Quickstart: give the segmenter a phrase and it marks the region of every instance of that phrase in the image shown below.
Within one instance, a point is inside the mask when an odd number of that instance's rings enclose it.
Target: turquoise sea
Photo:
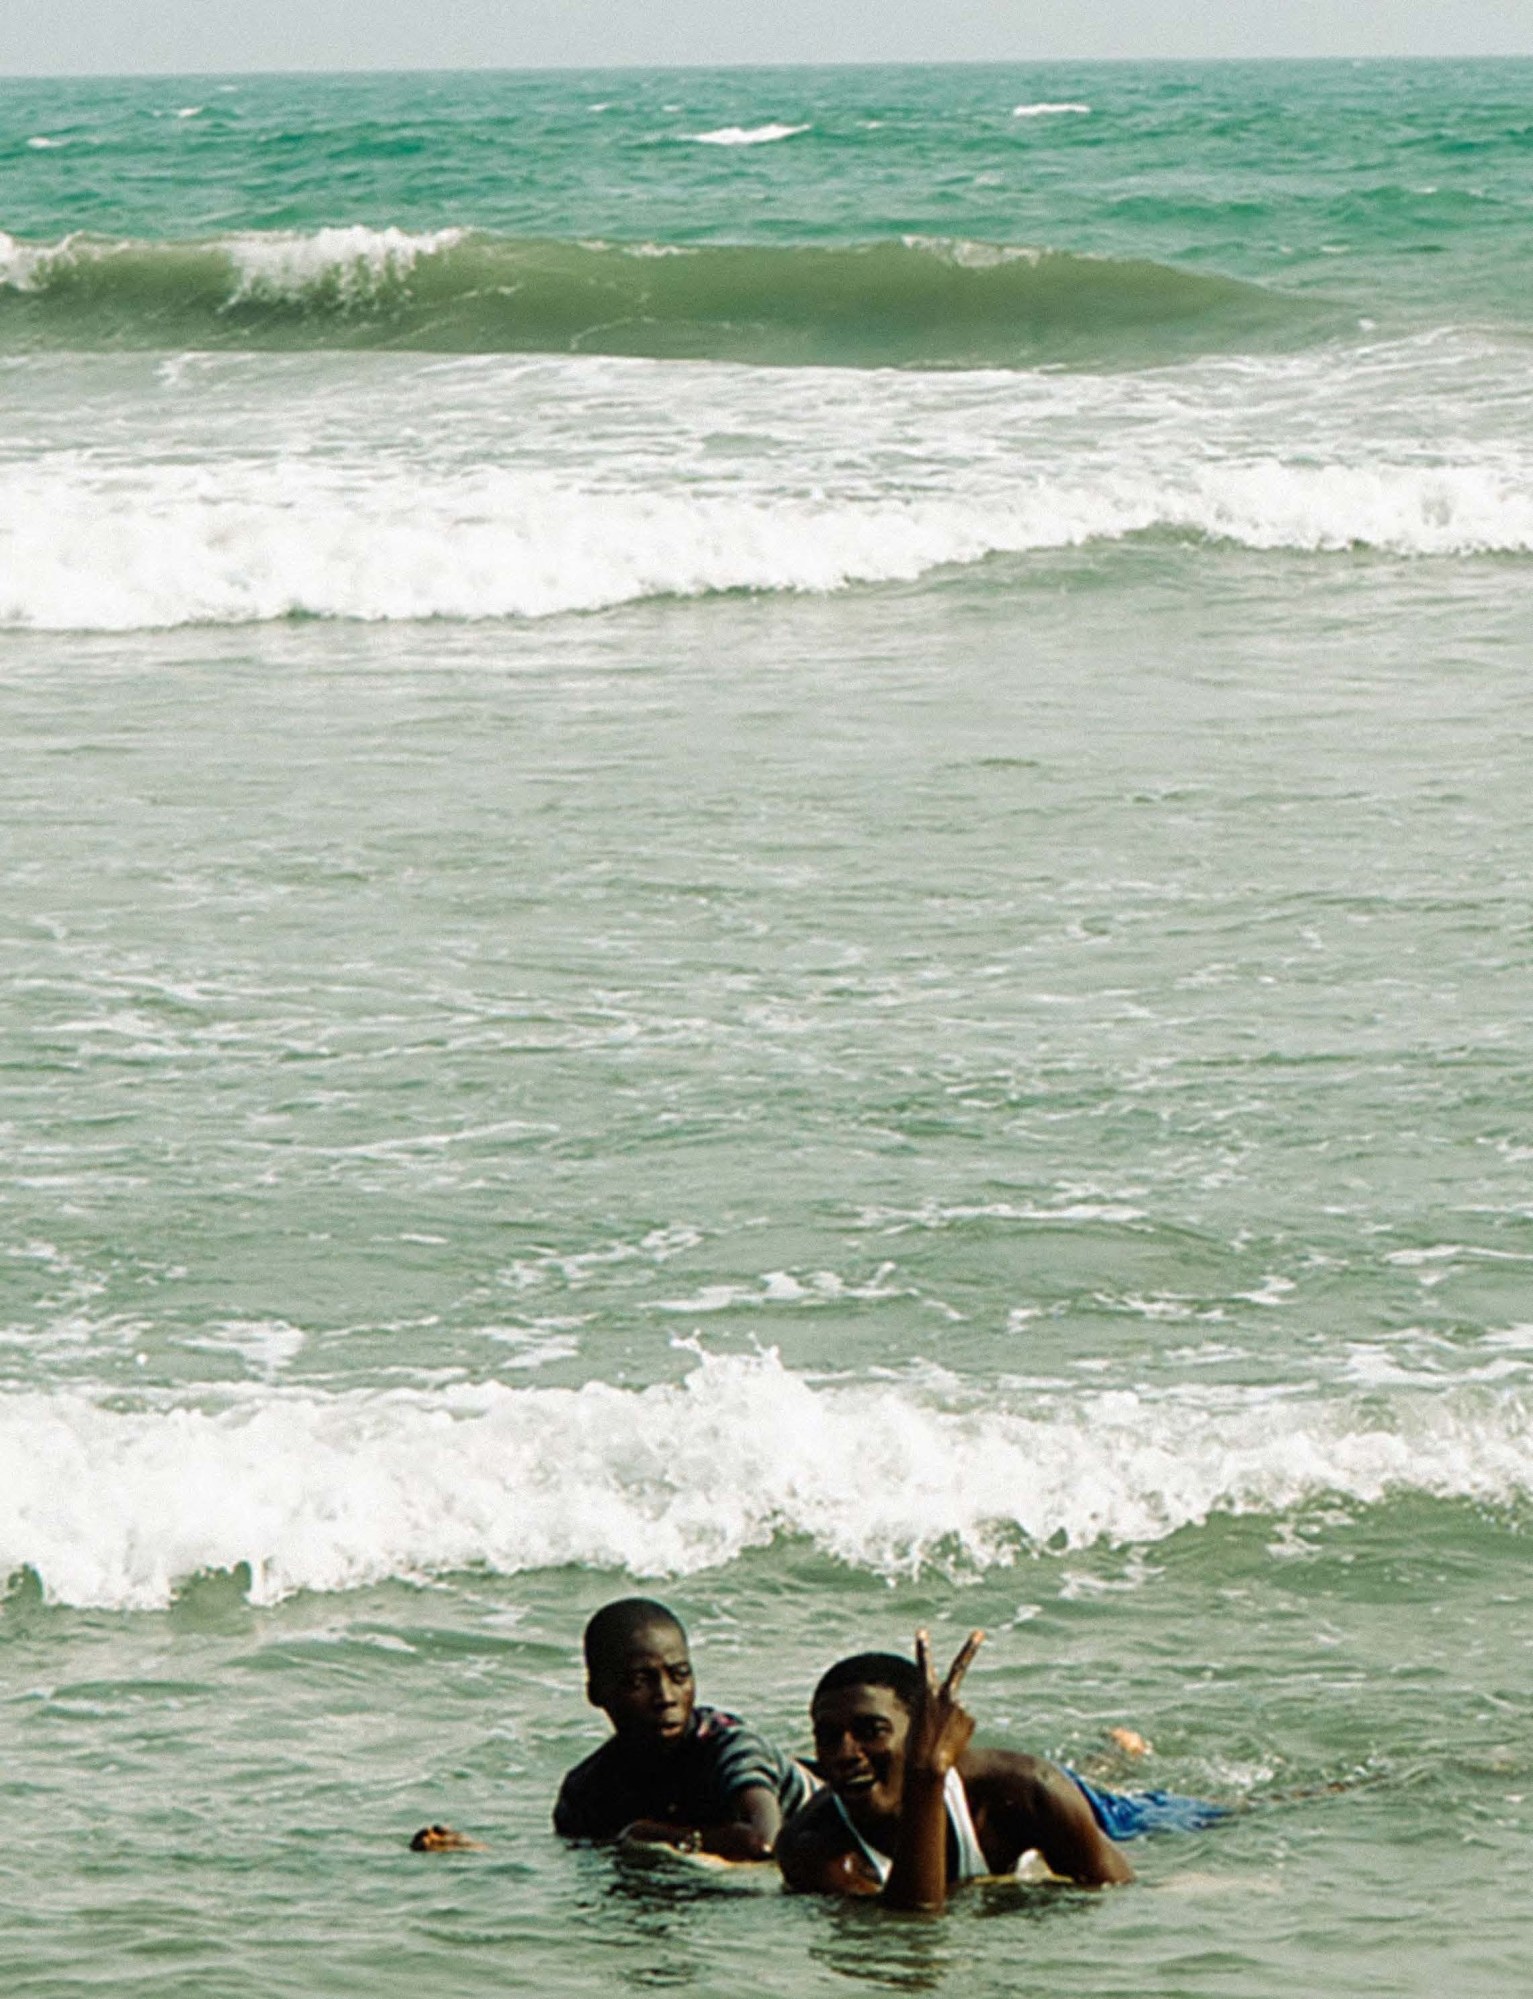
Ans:
[[[177,1999],[898,1991],[1126,1999],[1521,1999],[1533,1837],[1533,989],[1533,402],[1533,61],[166,79],[0,83],[0,1541],[6,1994]],[[1130,1890],[987,1889],[922,1922],[566,1851],[547,1825],[558,1774],[601,1737],[577,1665],[583,1619],[638,1586],[690,1624],[703,1693],[805,1749],[808,1687],[842,1651],[990,1630],[968,1685],[983,1736],[1249,1807],[1226,1826],[1140,1846]],[[409,1832],[436,1817],[479,1835],[484,1854],[412,1856]],[[1138,1771],[1111,1764],[1114,1723],[1156,1744]]]

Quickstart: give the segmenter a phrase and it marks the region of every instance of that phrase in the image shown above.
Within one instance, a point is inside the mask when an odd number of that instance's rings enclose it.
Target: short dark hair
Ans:
[[[912,1661],[898,1654],[882,1652],[867,1652],[845,1658],[835,1664],[821,1677],[814,1690],[811,1706],[825,1694],[851,1686],[874,1686],[888,1689],[908,1712],[914,1712],[925,1688],[920,1668]]]
[[[657,1626],[676,1630],[686,1642],[686,1631],[672,1610],[657,1601],[635,1597],[617,1600],[602,1607],[591,1618],[584,1629],[583,1646],[588,1678],[597,1679],[604,1668],[614,1664],[638,1633]]]

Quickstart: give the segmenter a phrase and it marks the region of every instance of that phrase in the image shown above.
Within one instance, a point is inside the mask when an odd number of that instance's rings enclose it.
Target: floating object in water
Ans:
[[[418,1852],[457,1851],[484,1851],[486,1845],[455,1829],[440,1823],[433,1823],[420,1828],[410,1840],[410,1850]]]

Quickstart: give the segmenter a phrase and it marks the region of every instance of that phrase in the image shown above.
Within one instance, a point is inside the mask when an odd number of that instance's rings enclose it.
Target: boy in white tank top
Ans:
[[[932,1665],[928,1636],[917,1633],[915,1664],[891,1654],[863,1654],[834,1666],[819,1682],[811,1707],[818,1767],[827,1787],[791,1818],[778,1838],[778,1861],[790,1889],[880,1896],[894,1908],[941,1909],[951,1884],[978,1876],[1012,1873],[1025,1854],[1036,1851],[1053,1874],[1093,1887],[1132,1881],[1133,1869],[1099,1824],[1086,1795],[1068,1773],[1042,1758],[1009,1751],[971,1749],[974,1721],[958,1700],[959,1687],[984,1634],[972,1633],[940,1684]]]

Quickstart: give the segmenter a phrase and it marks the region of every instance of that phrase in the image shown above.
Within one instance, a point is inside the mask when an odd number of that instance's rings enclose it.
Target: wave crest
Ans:
[[[481,1566],[504,1574],[577,1564],[657,1578],[699,1572],[784,1537],[805,1539],[828,1556],[887,1578],[913,1574],[934,1563],[986,1569],[1032,1551],[1153,1542],[1222,1514],[1282,1515],[1324,1497],[1370,1506],[1398,1493],[1513,1505],[1533,1491],[1533,1406],[1515,1390],[1334,1398],[1235,1389],[1150,1397],[1118,1392],[1007,1407],[900,1385],[818,1386],[767,1356],[703,1356],[681,1383],[633,1391],[593,1382],[577,1390],[484,1388],[329,1396],[261,1389],[219,1408],[112,1409],[80,1392],[0,1397],[0,1574],[31,1568],[52,1600],[79,1606],[161,1608],[194,1573],[248,1566],[256,1601]]]
[[[327,228],[311,234],[252,234],[231,239],[226,249],[237,278],[228,305],[259,301],[273,303],[308,296],[346,306],[364,305],[405,287],[420,258],[437,256],[463,240],[463,230],[446,229],[421,235],[396,229],[374,230],[359,226]]]

